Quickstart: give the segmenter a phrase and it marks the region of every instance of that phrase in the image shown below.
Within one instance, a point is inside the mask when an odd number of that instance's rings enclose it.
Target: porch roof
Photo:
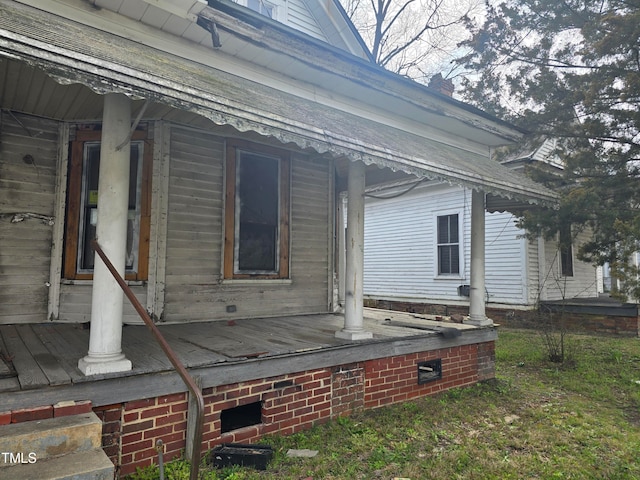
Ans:
[[[555,193],[490,159],[488,146],[486,155],[471,152],[415,133],[426,127],[417,121],[410,132],[349,112],[337,103],[331,106],[231,74],[213,66],[184,58],[128,39],[32,8],[3,0],[0,4],[0,55],[25,62],[44,71],[61,84],[80,83],[100,94],[115,92],[164,104],[176,109],[198,114],[220,125],[229,125],[242,132],[250,131],[323,154],[357,160],[424,178],[434,179],[464,186],[521,202],[551,204],[555,202]],[[368,87],[354,81],[354,89]],[[382,109],[377,115],[385,117]]]
[[[496,329],[431,320],[425,316],[366,308],[364,326],[375,335],[372,339],[355,342],[337,339],[334,334],[343,325],[342,315],[324,314],[166,325],[158,327],[185,366],[202,380],[204,388],[350,363],[496,340]],[[44,397],[49,404],[67,400],[92,400],[95,405],[112,404],[156,395],[186,391],[186,388],[145,325],[132,325],[124,327],[122,350],[134,365],[131,371],[85,377],[77,368],[77,360],[87,352],[89,330],[77,324],[50,323],[0,326],[0,367],[4,357],[10,359],[15,372],[0,368],[0,405],[7,409],[24,408],[42,405]],[[459,335],[441,335],[442,329],[448,327],[457,331]]]

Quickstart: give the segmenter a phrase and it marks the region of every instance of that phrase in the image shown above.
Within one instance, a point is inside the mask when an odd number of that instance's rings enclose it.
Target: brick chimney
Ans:
[[[440,73],[432,76],[429,82],[428,87],[435,90],[444,95],[452,97],[454,91],[454,87],[453,83],[451,79],[444,79]]]

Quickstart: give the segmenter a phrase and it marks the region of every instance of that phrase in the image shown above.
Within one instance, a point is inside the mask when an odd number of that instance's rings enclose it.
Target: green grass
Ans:
[[[268,470],[262,473],[251,469],[204,470],[207,479],[247,480],[282,479],[389,479],[400,477],[416,480],[429,479],[640,479],[640,339],[571,335],[567,339],[574,353],[569,366],[547,362],[540,335],[534,332],[500,329],[496,352],[497,380],[403,404],[361,413],[316,427],[309,431],[286,437],[270,437],[263,440],[275,449],[276,455]],[[308,448],[320,451],[314,459],[287,458],[286,451],[290,449]],[[189,477],[166,475],[169,480]]]

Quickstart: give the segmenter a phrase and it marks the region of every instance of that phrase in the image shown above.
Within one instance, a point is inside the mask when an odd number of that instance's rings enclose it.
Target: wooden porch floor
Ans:
[[[256,376],[261,375],[258,361],[278,360],[288,362],[299,361],[300,357],[323,353],[322,361],[327,362],[327,355],[358,362],[358,353],[346,353],[352,348],[382,351],[381,345],[388,344],[385,348],[392,352],[398,350],[398,343],[410,339],[414,342],[422,343],[427,340],[442,342],[441,328],[453,328],[461,332],[478,329],[473,326],[436,321],[424,316],[374,309],[365,309],[365,329],[373,333],[373,339],[355,342],[338,339],[333,334],[343,326],[343,315],[323,314],[168,325],[159,325],[160,330],[185,366],[194,373],[203,372],[222,366],[233,367],[233,371],[219,370],[220,383],[247,377],[247,368]],[[55,394],[51,399],[64,398],[60,392],[62,387],[75,387],[68,390],[77,400],[81,399],[89,384],[110,380],[103,385],[121,385],[127,378],[153,375],[172,374],[169,382],[180,384],[169,361],[144,325],[128,325],[123,328],[122,350],[134,365],[131,371],[104,375],[84,376],[77,368],[77,361],[87,353],[90,329],[78,324],[43,323],[45,324],[0,325],[0,355],[5,361],[0,363],[0,404],[6,403],[2,399],[13,398],[9,403],[19,405],[16,395],[24,399],[32,398],[42,389]],[[244,368],[246,373],[238,374],[238,368]]]

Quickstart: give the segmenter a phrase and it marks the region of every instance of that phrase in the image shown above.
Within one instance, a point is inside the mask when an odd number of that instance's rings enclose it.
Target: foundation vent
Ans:
[[[435,359],[437,360],[426,361],[418,363],[418,384],[422,384],[442,378],[442,364],[441,359]]]
[[[221,434],[242,428],[262,423],[262,406],[261,402],[254,402],[248,404],[224,410],[221,413]]]

